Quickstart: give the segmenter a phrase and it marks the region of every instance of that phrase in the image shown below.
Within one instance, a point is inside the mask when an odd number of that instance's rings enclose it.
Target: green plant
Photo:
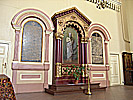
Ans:
[[[73,65],[72,66],[71,68],[67,66],[65,70],[65,73],[66,71],[68,75],[74,75],[72,76],[76,79],[74,80],[79,80],[80,76],[80,75],[84,74],[82,73],[84,69],[84,67],[81,67]]]

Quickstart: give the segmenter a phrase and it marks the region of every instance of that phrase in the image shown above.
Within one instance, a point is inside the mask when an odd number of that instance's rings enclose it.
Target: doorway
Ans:
[[[0,42],[0,74],[4,74],[7,75],[8,73],[8,63],[9,49],[9,43],[6,43]]]
[[[119,85],[120,85],[120,72],[119,59],[119,55],[117,54],[110,54],[110,86]]]

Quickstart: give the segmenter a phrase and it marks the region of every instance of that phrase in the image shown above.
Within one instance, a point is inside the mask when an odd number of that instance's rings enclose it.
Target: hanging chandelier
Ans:
[[[96,7],[99,9],[103,8],[102,9],[108,8],[114,10],[118,12],[120,12],[121,4],[121,2],[119,2],[116,0],[85,0],[90,2],[96,4]]]

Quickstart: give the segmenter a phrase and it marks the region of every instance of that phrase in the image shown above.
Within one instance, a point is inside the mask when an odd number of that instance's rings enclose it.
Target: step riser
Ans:
[[[72,94],[79,93],[83,93],[83,91],[65,91],[59,92],[51,90],[47,90],[46,88],[45,92],[53,95],[61,95]]]
[[[49,89],[45,89],[45,92],[53,95],[68,94],[69,94],[72,93],[70,94],[75,93],[84,93],[82,92],[86,93],[88,89],[88,88],[87,84],[76,84],[78,85],[72,84],[74,85],[53,85],[49,86]],[[99,87],[99,83],[95,83],[90,85],[91,91],[95,91],[99,90],[97,91],[101,90],[105,90],[107,88],[105,87],[106,88],[101,88]]]
[[[50,86],[50,89],[57,91],[69,91],[70,89],[70,91],[73,90],[87,89],[88,86],[87,85],[79,86],[73,86],[69,85],[71,86],[63,86],[65,87],[61,86]],[[99,89],[99,87],[100,89],[99,84],[95,84],[97,85],[91,85],[90,88],[93,89]]]

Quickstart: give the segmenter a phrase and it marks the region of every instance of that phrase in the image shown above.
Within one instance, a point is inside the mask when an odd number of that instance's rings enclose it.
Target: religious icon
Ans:
[[[68,37],[66,38],[67,48],[67,60],[71,62],[72,60],[73,48],[73,44],[72,33],[69,33]]]
[[[77,38],[78,40],[77,35],[76,29],[75,31],[73,28],[66,28],[65,33],[64,31],[63,45],[63,63],[78,63],[78,53],[77,42],[78,44],[77,40],[78,42]]]

